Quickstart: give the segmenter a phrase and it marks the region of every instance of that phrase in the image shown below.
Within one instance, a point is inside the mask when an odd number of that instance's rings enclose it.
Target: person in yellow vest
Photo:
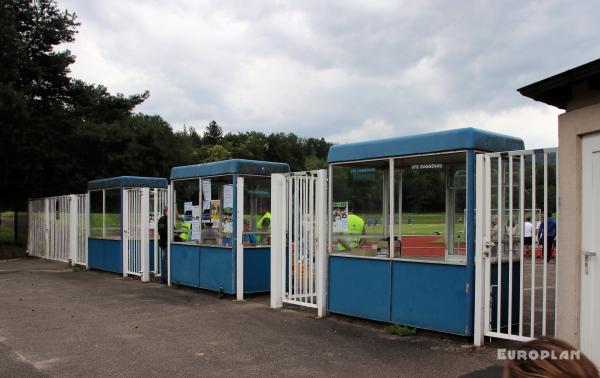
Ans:
[[[348,231],[343,233],[346,235],[365,235],[365,221],[359,216],[354,213],[354,208],[350,205],[348,205],[348,214],[347,219],[348,227]],[[357,248],[361,246],[364,242],[361,237],[352,238],[343,237],[338,238],[337,251],[343,251],[350,250],[353,248]]]
[[[263,213],[264,211],[264,215],[258,220],[257,224],[257,231],[262,232],[266,232],[269,234],[263,234],[259,235],[258,240],[258,244],[270,244],[270,232],[271,218],[271,214],[269,210],[261,207],[260,212]]]

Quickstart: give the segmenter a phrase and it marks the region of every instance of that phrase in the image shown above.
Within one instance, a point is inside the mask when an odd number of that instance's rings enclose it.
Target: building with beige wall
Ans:
[[[557,321],[556,336],[578,346],[600,366],[600,266],[600,245],[600,136],[600,59],[598,59],[519,89],[520,94],[566,111],[559,116],[559,140],[558,177],[559,193],[557,277]]]

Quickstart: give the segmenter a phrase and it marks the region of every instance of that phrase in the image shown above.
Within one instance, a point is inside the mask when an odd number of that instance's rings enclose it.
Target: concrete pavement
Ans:
[[[215,293],[188,289],[167,288],[156,283],[144,283],[104,272],[84,271],[75,272],[62,263],[32,258],[0,262],[0,376],[345,376],[458,376],[469,373],[475,376],[502,376],[494,346],[475,349],[469,346],[472,340],[419,331],[416,336],[400,337],[387,334],[383,330],[385,324],[338,316],[316,319],[312,311],[297,309],[270,310],[267,295],[255,296],[244,302],[237,302],[228,297],[220,301]]]

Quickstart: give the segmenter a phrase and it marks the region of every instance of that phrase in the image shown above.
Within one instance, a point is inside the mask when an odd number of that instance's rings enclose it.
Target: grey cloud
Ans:
[[[338,134],[341,129],[360,127],[367,119],[383,119],[395,126],[399,134],[439,128],[449,114],[478,111],[492,113],[535,104],[516,93],[516,88],[598,57],[600,28],[594,17],[600,13],[600,3],[557,1],[489,1],[467,2],[415,1],[380,9],[366,9],[360,3],[310,1],[300,2],[241,1],[224,3],[183,1],[169,2],[156,1],[140,3],[129,1],[83,2],[65,0],[58,3],[79,13],[83,33],[90,33],[109,63],[144,73],[153,97],[139,110],[161,115],[175,126],[199,120],[216,119],[228,130],[292,131],[305,136],[325,136]],[[254,65],[265,70],[273,69],[282,79],[274,88],[267,86],[268,72],[250,69]],[[239,35],[225,23],[211,23],[226,17],[244,29]],[[164,14],[171,24],[148,19],[149,15]],[[172,15],[186,15],[179,26]],[[276,92],[271,99],[262,94],[262,90]],[[296,86],[288,91],[278,91],[288,86]],[[304,96],[293,96],[295,89]]]

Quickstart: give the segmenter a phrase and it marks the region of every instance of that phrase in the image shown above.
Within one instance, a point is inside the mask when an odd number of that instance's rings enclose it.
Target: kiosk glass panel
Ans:
[[[174,214],[174,218],[175,222],[173,236],[173,241],[178,242],[195,242],[197,232],[193,232],[193,225],[198,223],[199,216],[198,212],[199,206],[199,180],[197,179],[179,180],[173,182],[173,196],[175,205]]]
[[[104,215],[105,221],[105,237],[112,239],[120,239],[121,235],[121,188],[105,189],[105,211]]]
[[[415,260],[439,262],[466,263],[466,236],[467,173],[465,152],[431,155],[395,159],[394,165],[395,217],[395,230],[394,257]]]
[[[202,245],[229,247],[232,245],[233,225],[233,200],[235,194],[233,188],[233,176],[229,175],[228,176],[210,177],[202,177],[202,205],[200,210],[201,216],[201,241]]]
[[[333,179],[332,188],[331,218],[332,222],[330,253],[351,256],[378,258],[389,258],[389,159],[375,161],[361,162],[336,165],[332,166]]]
[[[102,238],[104,234],[103,225],[104,224],[103,219],[104,216],[103,211],[103,190],[97,190],[93,191],[90,191],[90,208],[89,212],[90,216],[89,225],[89,237],[94,238]]]
[[[271,215],[270,211],[271,199],[271,187],[270,178],[266,177],[244,177],[244,219],[243,242],[244,246],[270,246]]]

